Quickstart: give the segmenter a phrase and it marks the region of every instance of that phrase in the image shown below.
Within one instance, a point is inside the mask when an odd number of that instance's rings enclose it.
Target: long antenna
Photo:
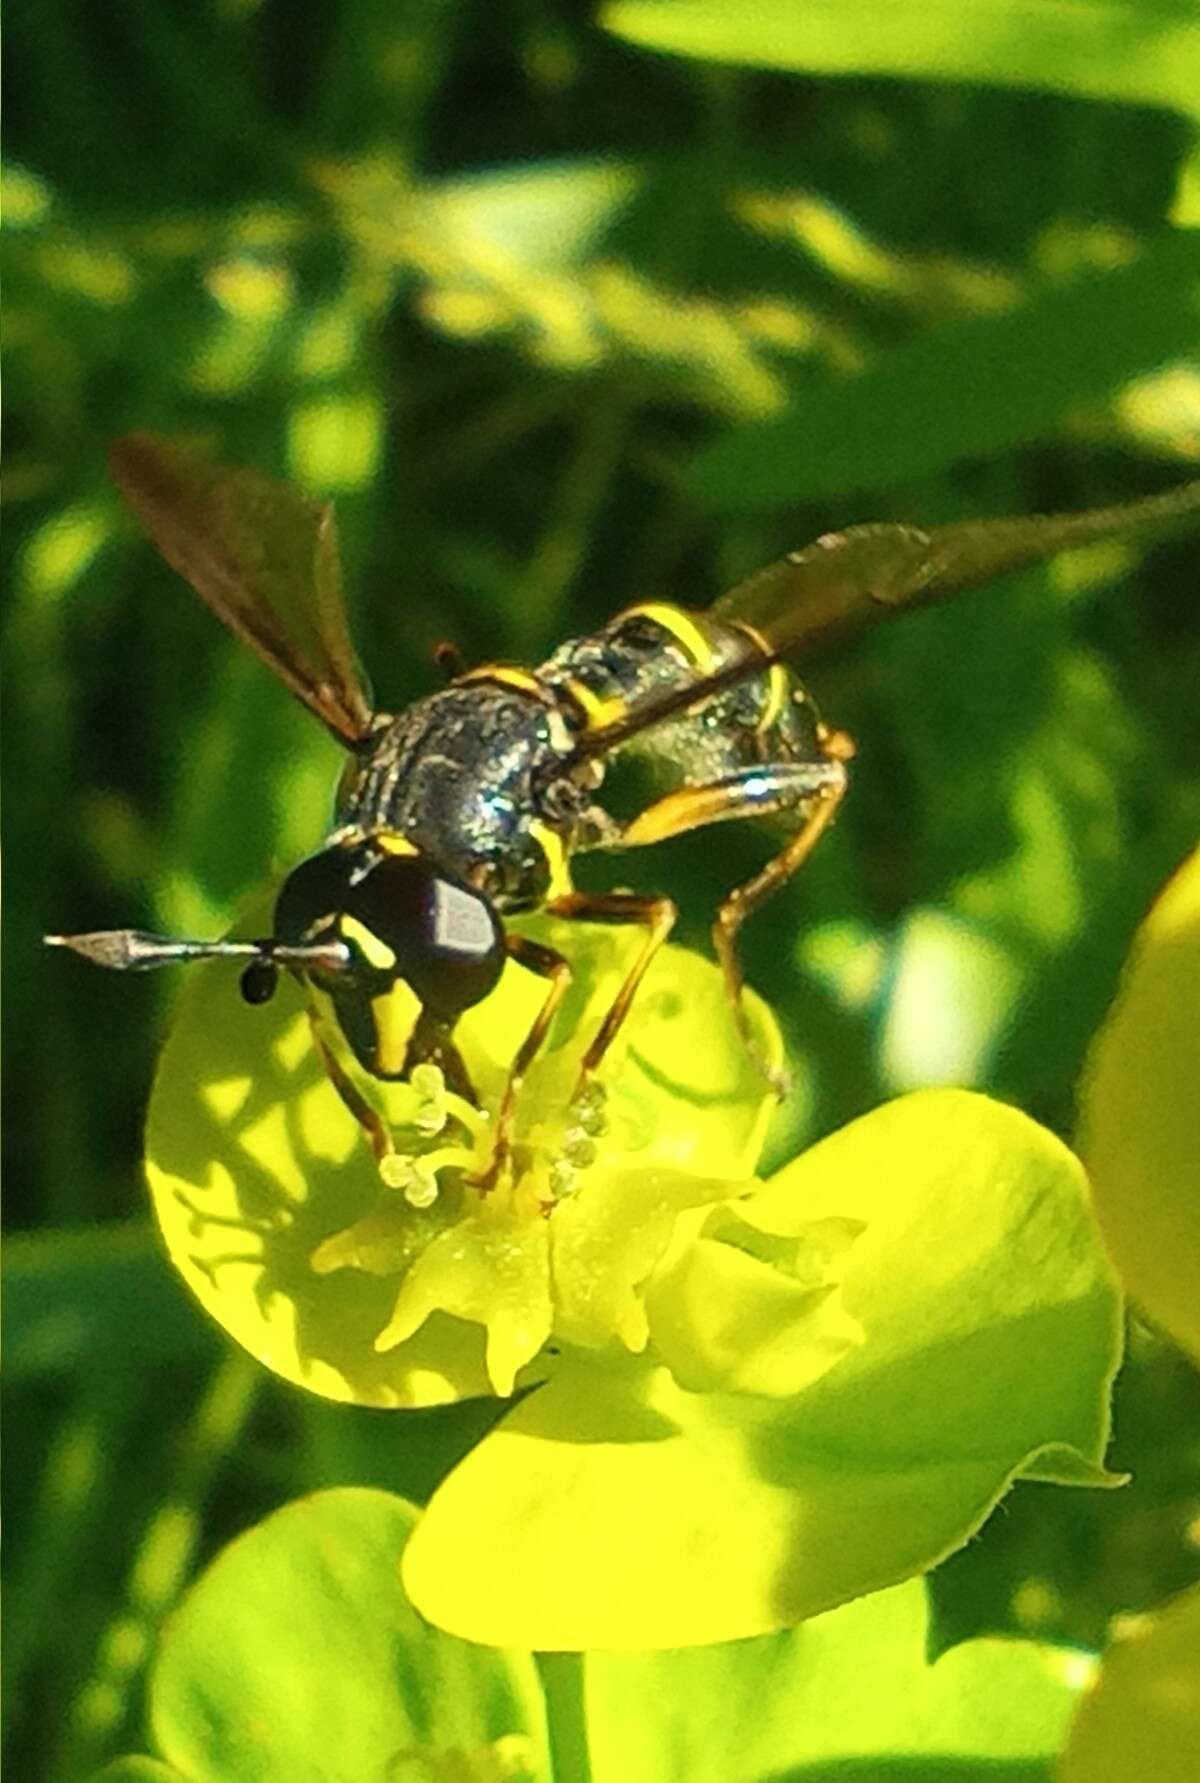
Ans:
[[[343,942],[335,940],[307,945],[286,945],[271,939],[244,941],[205,941],[159,936],[131,928],[71,935],[50,934],[44,937],[46,945],[68,948],[93,963],[114,970],[147,970],[163,966],[216,958],[244,958],[284,966],[317,967],[332,973],[347,969],[351,963],[349,951]]]

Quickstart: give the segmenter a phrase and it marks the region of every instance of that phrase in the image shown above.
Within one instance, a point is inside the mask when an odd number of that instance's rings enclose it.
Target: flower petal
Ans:
[[[669,1244],[680,1212],[753,1187],[674,1170],[640,1169],[600,1173],[573,1199],[556,1208],[551,1224],[556,1333],[570,1343],[602,1349],[617,1339],[632,1352],[644,1350],[649,1332],[642,1288]]]
[[[517,1373],[535,1357],[550,1334],[552,1320],[547,1223],[515,1211],[505,1202],[493,1207],[484,1202],[478,1212],[459,1221],[432,1241],[404,1279],[390,1320],[376,1340],[377,1350],[390,1350],[410,1339],[438,1310],[485,1327],[487,1335],[486,1362],[493,1391],[502,1397],[512,1393]]]
[[[845,1310],[840,1291],[840,1270],[823,1271],[807,1255],[767,1261],[741,1247],[738,1240],[746,1230],[737,1204],[677,1227],[671,1254],[655,1272],[646,1292],[646,1310],[655,1352],[668,1364],[680,1385],[697,1392],[718,1390],[789,1397],[805,1389],[832,1367],[851,1346],[862,1341],[862,1328]]]

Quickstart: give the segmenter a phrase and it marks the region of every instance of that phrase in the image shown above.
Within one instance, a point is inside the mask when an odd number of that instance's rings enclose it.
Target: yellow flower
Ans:
[[[418,1407],[487,1395],[515,1401],[439,1485],[403,1556],[406,1590],[429,1621],[475,1641],[528,1648],[681,1646],[774,1630],[929,1567],[968,1537],[1018,1475],[1102,1485],[1110,1384],[1120,1346],[1119,1300],[1088,1206],[1082,1168],[1059,1141],[1014,1110],[956,1090],[903,1097],[842,1129],[763,1182],[754,1175],[773,1101],[740,1041],[715,967],[677,948],[658,958],[601,1073],[606,1095],[581,1108],[571,1100],[582,1054],[640,937],[529,920],[537,934],[570,954],[576,981],[521,1095],[509,1173],[485,1196],[468,1179],[490,1154],[490,1128],[509,1064],[545,992],[517,966],[455,1032],[480,1104],[461,1103],[430,1069],[395,1087],[357,1079],[387,1118],[398,1150],[383,1175],[316,1059],[300,994],[249,1010],[219,967],[193,977],[162,1059],[150,1112],[147,1171],[171,1257],[208,1309],[267,1366],[314,1391],[367,1406]],[[750,1000],[761,1046],[777,1059],[779,1035],[762,1005]]]
[[[382,1174],[319,1065],[299,989],[290,985],[270,1008],[245,1008],[219,966],[194,976],[162,1057],[149,1116],[148,1169],[157,1214],[173,1259],[204,1304],[237,1339],[274,1370],[324,1395],[371,1405],[426,1406],[488,1392],[503,1396],[547,1370],[546,1345],[641,1354],[648,1346],[650,1281],[664,1344],[683,1380],[731,1376],[737,1366],[717,1353],[739,1343],[730,1303],[749,1279],[771,1278],[771,1318],[794,1329],[797,1306],[806,1296],[819,1347],[802,1367],[820,1372],[858,1333],[836,1310],[827,1231],[797,1272],[794,1239],[786,1259],[754,1258],[751,1221],[715,1212],[749,1193],[773,1099],[736,1033],[716,968],[681,949],[665,949],[648,976],[589,1100],[572,1101],[581,1056],[641,940],[611,929],[539,923],[538,932],[566,950],[577,972],[572,993],[520,1094],[510,1171],[485,1195],[469,1181],[489,1160],[493,1118],[510,1062],[545,993],[540,981],[513,965],[494,994],[465,1017],[455,1035],[483,1104],[479,1110],[447,1091],[436,1067],[419,1067],[402,1086],[355,1079],[388,1119],[398,1151]],[[721,1304],[721,1331],[696,1325],[697,1293],[706,1281]],[[779,1059],[778,1031],[762,1004],[751,1002],[764,1050]]]

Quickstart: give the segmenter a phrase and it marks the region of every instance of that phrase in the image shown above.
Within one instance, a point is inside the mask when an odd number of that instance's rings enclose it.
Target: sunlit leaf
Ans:
[[[776,364],[781,356],[808,356],[819,332],[793,295],[773,305],[689,287],[684,289],[609,240],[636,200],[646,202],[648,168],[633,162],[566,159],[429,182],[414,192],[398,187],[394,169],[370,160],[324,169],[319,176],[341,209],[347,229],[389,275],[415,272],[421,284],[418,307],[429,326],[455,339],[475,342],[495,337],[516,341],[534,361],[563,373],[585,374],[615,363],[628,374],[651,372],[704,404],[746,419],[773,413],[784,403],[787,385]]]
[[[928,1615],[924,1585],[914,1581],[827,1613],[794,1630],[753,1640],[655,1656],[588,1654],[584,1664],[594,1783],[658,1783],[665,1777],[687,1778],[688,1783],[758,1783],[766,1777],[823,1778],[834,1763],[846,1777],[939,1775],[914,1768],[922,1756],[953,1759],[955,1783],[986,1783],[1002,1760],[1030,1760],[1055,1753],[1089,1665],[1082,1657],[1023,1640],[977,1639],[958,1645],[930,1664],[926,1652]]]
[[[539,1685],[529,1657],[472,1648],[431,1630],[408,1605],[400,1586],[396,1564],[416,1515],[402,1500],[378,1491],[348,1488],[323,1493],[288,1506],[224,1549],[174,1613],[155,1662],[150,1685],[150,1724],[158,1749],[194,1783],[225,1783],[235,1777],[275,1783],[361,1783],[364,1778],[412,1774],[491,1783],[516,1775],[533,1783],[548,1776]]]
[[[1083,0],[1067,6],[1048,0],[942,0],[918,7],[895,0],[764,0],[750,9],[732,9],[717,0],[615,0],[601,17],[609,30],[650,48],[721,61],[819,74],[866,74],[1037,89],[1135,104],[1161,104],[1194,113],[1200,104],[1200,44],[1194,12],[1169,0]]]
[[[1013,950],[981,926],[968,923],[937,908],[915,909],[903,922],[896,939],[881,1048],[881,1066],[888,1083],[897,1090],[949,1082],[972,1083],[986,1080],[987,1057],[1023,983],[1021,965]]]
[[[453,247],[464,256],[494,257],[497,266],[555,268],[586,261],[636,196],[645,177],[635,163],[612,160],[566,159],[511,167],[447,179],[426,187],[417,216],[410,218],[409,227],[443,230],[447,251]]]
[[[930,474],[963,457],[1046,439],[1081,404],[1095,402],[1173,358],[1193,356],[1200,345],[1200,231],[1165,237],[1128,264],[1037,290],[1010,311],[945,322],[895,349],[855,376],[814,383],[781,415],[729,431],[695,457],[688,476],[692,493],[717,512],[769,509]]]
[[[1138,933],[1116,1004],[1099,1036],[1085,1081],[1082,1114],[1082,1150],[1093,1180],[1096,1208],[1110,1249],[1132,1296],[1196,1358],[1200,1359],[1200,1108],[1196,1090],[1200,1080],[1200,853],[1193,855],[1169,883]]]

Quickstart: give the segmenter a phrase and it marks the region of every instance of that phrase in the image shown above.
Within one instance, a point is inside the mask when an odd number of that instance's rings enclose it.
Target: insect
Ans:
[[[568,640],[535,670],[496,662],[469,669],[398,715],[375,711],[348,636],[332,510],[253,470],[223,468],[169,439],[142,433],[119,440],[109,453],[112,477],[167,561],[347,749],[326,844],[289,873],[277,898],[271,935],[251,941],[173,939],[130,929],[46,938],[105,967],[137,970],[214,957],[244,960],[240,990],[250,1004],[269,1000],[284,969],[329,999],[347,1044],[366,1074],[394,1081],[429,1060],[470,1090],[453,1038],[458,1016],[489,994],[510,957],[545,980],[544,1000],[510,1066],[480,1190],[491,1188],[504,1168],[521,1081],[543,1043],[572,976],[564,953],[505,929],[507,914],[539,908],[570,921],[640,925],[642,945],[581,1059],[580,1090],[592,1082],[677,914],[669,896],[583,893],[571,885],[570,858],[585,850],[636,849],[718,821],[776,815],[791,831],[776,857],[719,905],[712,936],[730,999],[750,1049],[736,944],[741,923],[799,869],[831,822],[846,791],[851,739],[826,725],[787,660],[880,616],[941,598],[1063,549],[1116,533],[1166,526],[1200,512],[1200,481],[1129,504],[1075,514],[966,522],[930,529],[880,522],[833,533],[763,569],[700,612],[652,599],[626,609],[595,634]],[[671,788],[622,822],[604,805],[605,768],[625,751],[646,754],[670,771]],[[314,1037],[329,1076],[382,1162],[393,1149],[386,1123],[356,1086],[314,1021]]]

